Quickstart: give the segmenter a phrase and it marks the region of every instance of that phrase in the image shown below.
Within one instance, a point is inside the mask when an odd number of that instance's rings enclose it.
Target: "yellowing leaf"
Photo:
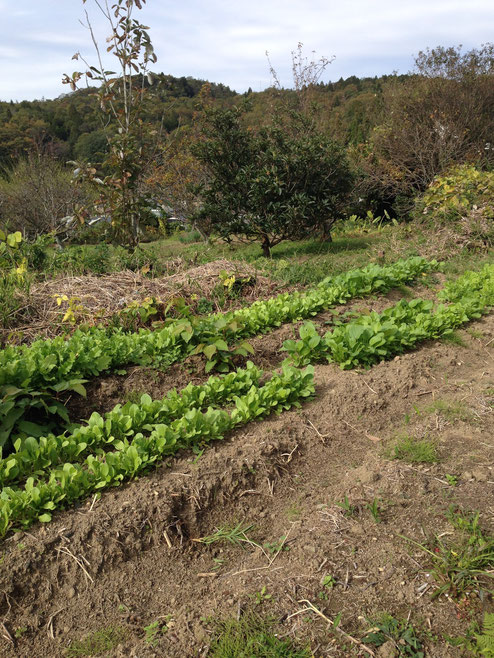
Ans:
[[[210,344],[205,347],[203,351],[205,355],[208,359],[211,359],[213,355],[217,352],[217,348],[214,344]]]

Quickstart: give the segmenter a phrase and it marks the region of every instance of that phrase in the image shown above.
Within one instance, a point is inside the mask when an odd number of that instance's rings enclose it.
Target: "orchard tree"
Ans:
[[[214,233],[227,240],[235,236],[242,240],[260,242],[265,256],[269,257],[273,246],[287,239],[299,239],[318,233],[329,239],[332,226],[341,211],[352,184],[352,174],[343,149],[327,137],[317,132],[311,119],[300,112],[292,111],[257,132],[247,128],[242,120],[246,107],[223,109],[210,107],[205,110],[202,140],[194,146],[194,153],[206,170],[206,181],[198,188],[201,204],[197,217],[199,221],[207,222]]]
[[[90,85],[97,84],[95,92],[101,112],[102,126],[108,140],[108,151],[102,164],[101,174],[89,163],[84,164],[75,163],[77,177],[94,181],[99,192],[96,211],[110,216],[115,234],[121,241],[135,244],[139,241],[141,216],[145,211],[147,204],[141,192],[142,183],[146,166],[146,133],[141,114],[146,82],[152,83],[152,76],[148,69],[149,63],[155,63],[157,59],[146,27],[133,17],[135,9],[141,9],[147,0],[116,0],[111,6],[107,0],[93,0],[108,24],[110,33],[106,40],[107,44],[106,51],[112,54],[116,60],[118,72],[106,70],[101,51],[86,10],[86,26],[90,33],[97,57],[97,66],[93,66],[77,52],[72,59],[84,61],[86,72],[75,71],[72,75],[64,75],[63,82],[75,90],[82,78]],[[87,209],[82,209],[81,215],[87,214]]]

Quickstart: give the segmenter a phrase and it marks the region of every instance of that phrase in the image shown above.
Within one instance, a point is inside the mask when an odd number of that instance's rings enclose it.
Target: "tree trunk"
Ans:
[[[271,244],[268,236],[264,235],[266,236],[263,236],[262,247],[264,257],[269,258],[271,258]]]
[[[332,242],[331,231],[332,226],[336,220],[332,219],[327,221],[323,222],[321,237],[321,241],[326,242]]]

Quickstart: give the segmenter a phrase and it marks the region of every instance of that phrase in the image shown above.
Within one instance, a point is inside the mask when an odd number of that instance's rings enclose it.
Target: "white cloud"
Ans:
[[[158,56],[157,70],[180,75],[189,75],[227,84],[241,91],[249,86],[256,89],[269,83],[269,71],[265,56],[267,49],[283,84],[290,85],[290,53],[301,40],[307,53],[315,49],[319,55],[336,56],[336,60],[327,70],[326,79],[337,79],[341,76],[389,73],[395,69],[405,72],[412,67],[412,55],[428,46],[465,44],[466,49],[494,39],[494,11],[490,0],[418,0],[407,4],[389,0],[259,0],[207,0],[193,0],[177,3],[149,0],[142,11],[135,15],[151,27],[150,33]],[[0,9],[3,18],[0,30],[0,60],[8,61],[9,73],[0,78],[0,99],[53,97],[67,90],[59,84],[62,72],[74,69],[70,56],[77,50],[92,58],[93,50],[88,32],[78,23],[84,16],[84,8],[89,8],[95,29],[102,43],[107,31],[91,0],[84,5],[76,0],[71,2],[56,0],[24,0],[22,7],[0,0]]]

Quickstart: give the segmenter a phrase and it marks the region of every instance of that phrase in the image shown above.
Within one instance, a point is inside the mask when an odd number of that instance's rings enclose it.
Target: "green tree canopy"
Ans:
[[[203,139],[194,148],[195,155],[205,167],[208,176],[207,181],[200,187],[201,207],[197,214],[199,222],[207,222],[211,230],[227,240],[236,235],[242,239],[260,242],[265,255],[269,257],[271,247],[287,239],[299,239],[318,232],[329,238],[331,227],[341,210],[352,183],[352,174],[342,148],[326,136],[316,131],[311,120],[298,113],[292,113],[257,132],[245,126],[243,120],[244,108],[235,107],[231,109],[207,109],[204,120]]]

